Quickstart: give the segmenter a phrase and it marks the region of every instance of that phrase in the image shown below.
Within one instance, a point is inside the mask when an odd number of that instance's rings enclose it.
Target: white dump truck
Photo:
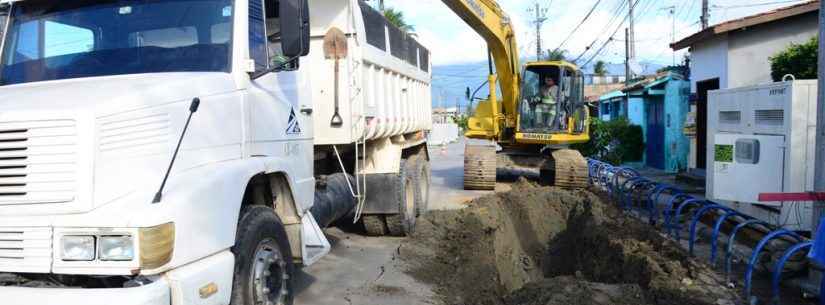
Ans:
[[[427,207],[430,174],[424,132],[430,128],[430,93],[431,67],[428,51],[409,35],[388,24],[382,15],[358,0],[97,0],[0,0],[8,19],[2,46],[0,85],[0,305],[187,304],[292,304],[295,266],[313,264],[331,248],[321,229],[335,222],[362,219],[368,233],[403,235],[414,230],[416,215]]]

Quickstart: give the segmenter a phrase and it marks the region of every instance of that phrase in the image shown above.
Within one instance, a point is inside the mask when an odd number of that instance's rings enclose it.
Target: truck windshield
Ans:
[[[12,8],[9,31],[5,38],[2,62],[2,85],[85,77],[144,73],[230,71],[232,0],[86,0],[74,1],[52,0],[30,0],[15,3]]]

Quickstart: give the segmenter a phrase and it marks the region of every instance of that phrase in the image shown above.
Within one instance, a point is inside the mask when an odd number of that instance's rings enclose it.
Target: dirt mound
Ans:
[[[725,304],[733,293],[722,286],[714,273],[689,259],[685,251],[637,221],[629,219],[587,191],[571,192],[555,188],[539,187],[531,182],[518,181],[512,191],[476,199],[464,210],[429,213],[420,221],[415,235],[403,244],[400,253],[413,276],[435,285],[446,304],[501,305],[601,304]]]

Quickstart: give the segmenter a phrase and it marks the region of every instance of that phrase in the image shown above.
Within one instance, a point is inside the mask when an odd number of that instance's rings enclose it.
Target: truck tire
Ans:
[[[238,225],[235,245],[231,249],[236,258],[232,291],[230,305],[260,304],[292,305],[294,296],[293,284],[294,272],[294,267],[291,250],[285,229],[280,219],[271,207],[261,206],[247,206],[242,209]]]
[[[362,215],[362,221],[367,235],[374,236],[387,236],[388,232],[386,221],[384,215]]]
[[[386,216],[386,221],[387,227],[391,236],[401,237],[410,235],[414,232],[417,214],[416,203],[416,194],[417,190],[414,183],[414,179],[411,178],[411,173],[415,173],[414,164],[417,162],[405,160],[401,160],[400,168],[400,172],[397,179],[402,179],[395,185],[400,186],[396,190],[396,198],[399,208],[399,213]]]
[[[416,217],[425,214],[429,209],[429,203],[431,179],[431,169],[429,161],[424,157],[418,157],[414,163],[414,170],[412,173],[413,180],[416,191],[415,197]]]

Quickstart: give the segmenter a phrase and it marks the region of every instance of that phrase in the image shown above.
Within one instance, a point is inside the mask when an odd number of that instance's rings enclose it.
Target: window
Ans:
[[[51,57],[88,52],[94,48],[94,35],[92,31],[88,29],[59,23],[51,21],[45,21],[44,46],[44,57]]]
[[[249,2],[249,47],[250,57],[255,63],[255,72],[260,72],[266,70],[268,67],[267,42],[266,35],[266,28],[264,16],[265,16],[263,4],[263,0],[254,0]]]
[[[129,0],[114,1],[33,1],[17,2],[12,8],[9,31],[4,37],[5,41],[2,62],[2,81],[4,85],[50,80],[140,73],[230,71],[232,0],[155,0],[151,1]]]

